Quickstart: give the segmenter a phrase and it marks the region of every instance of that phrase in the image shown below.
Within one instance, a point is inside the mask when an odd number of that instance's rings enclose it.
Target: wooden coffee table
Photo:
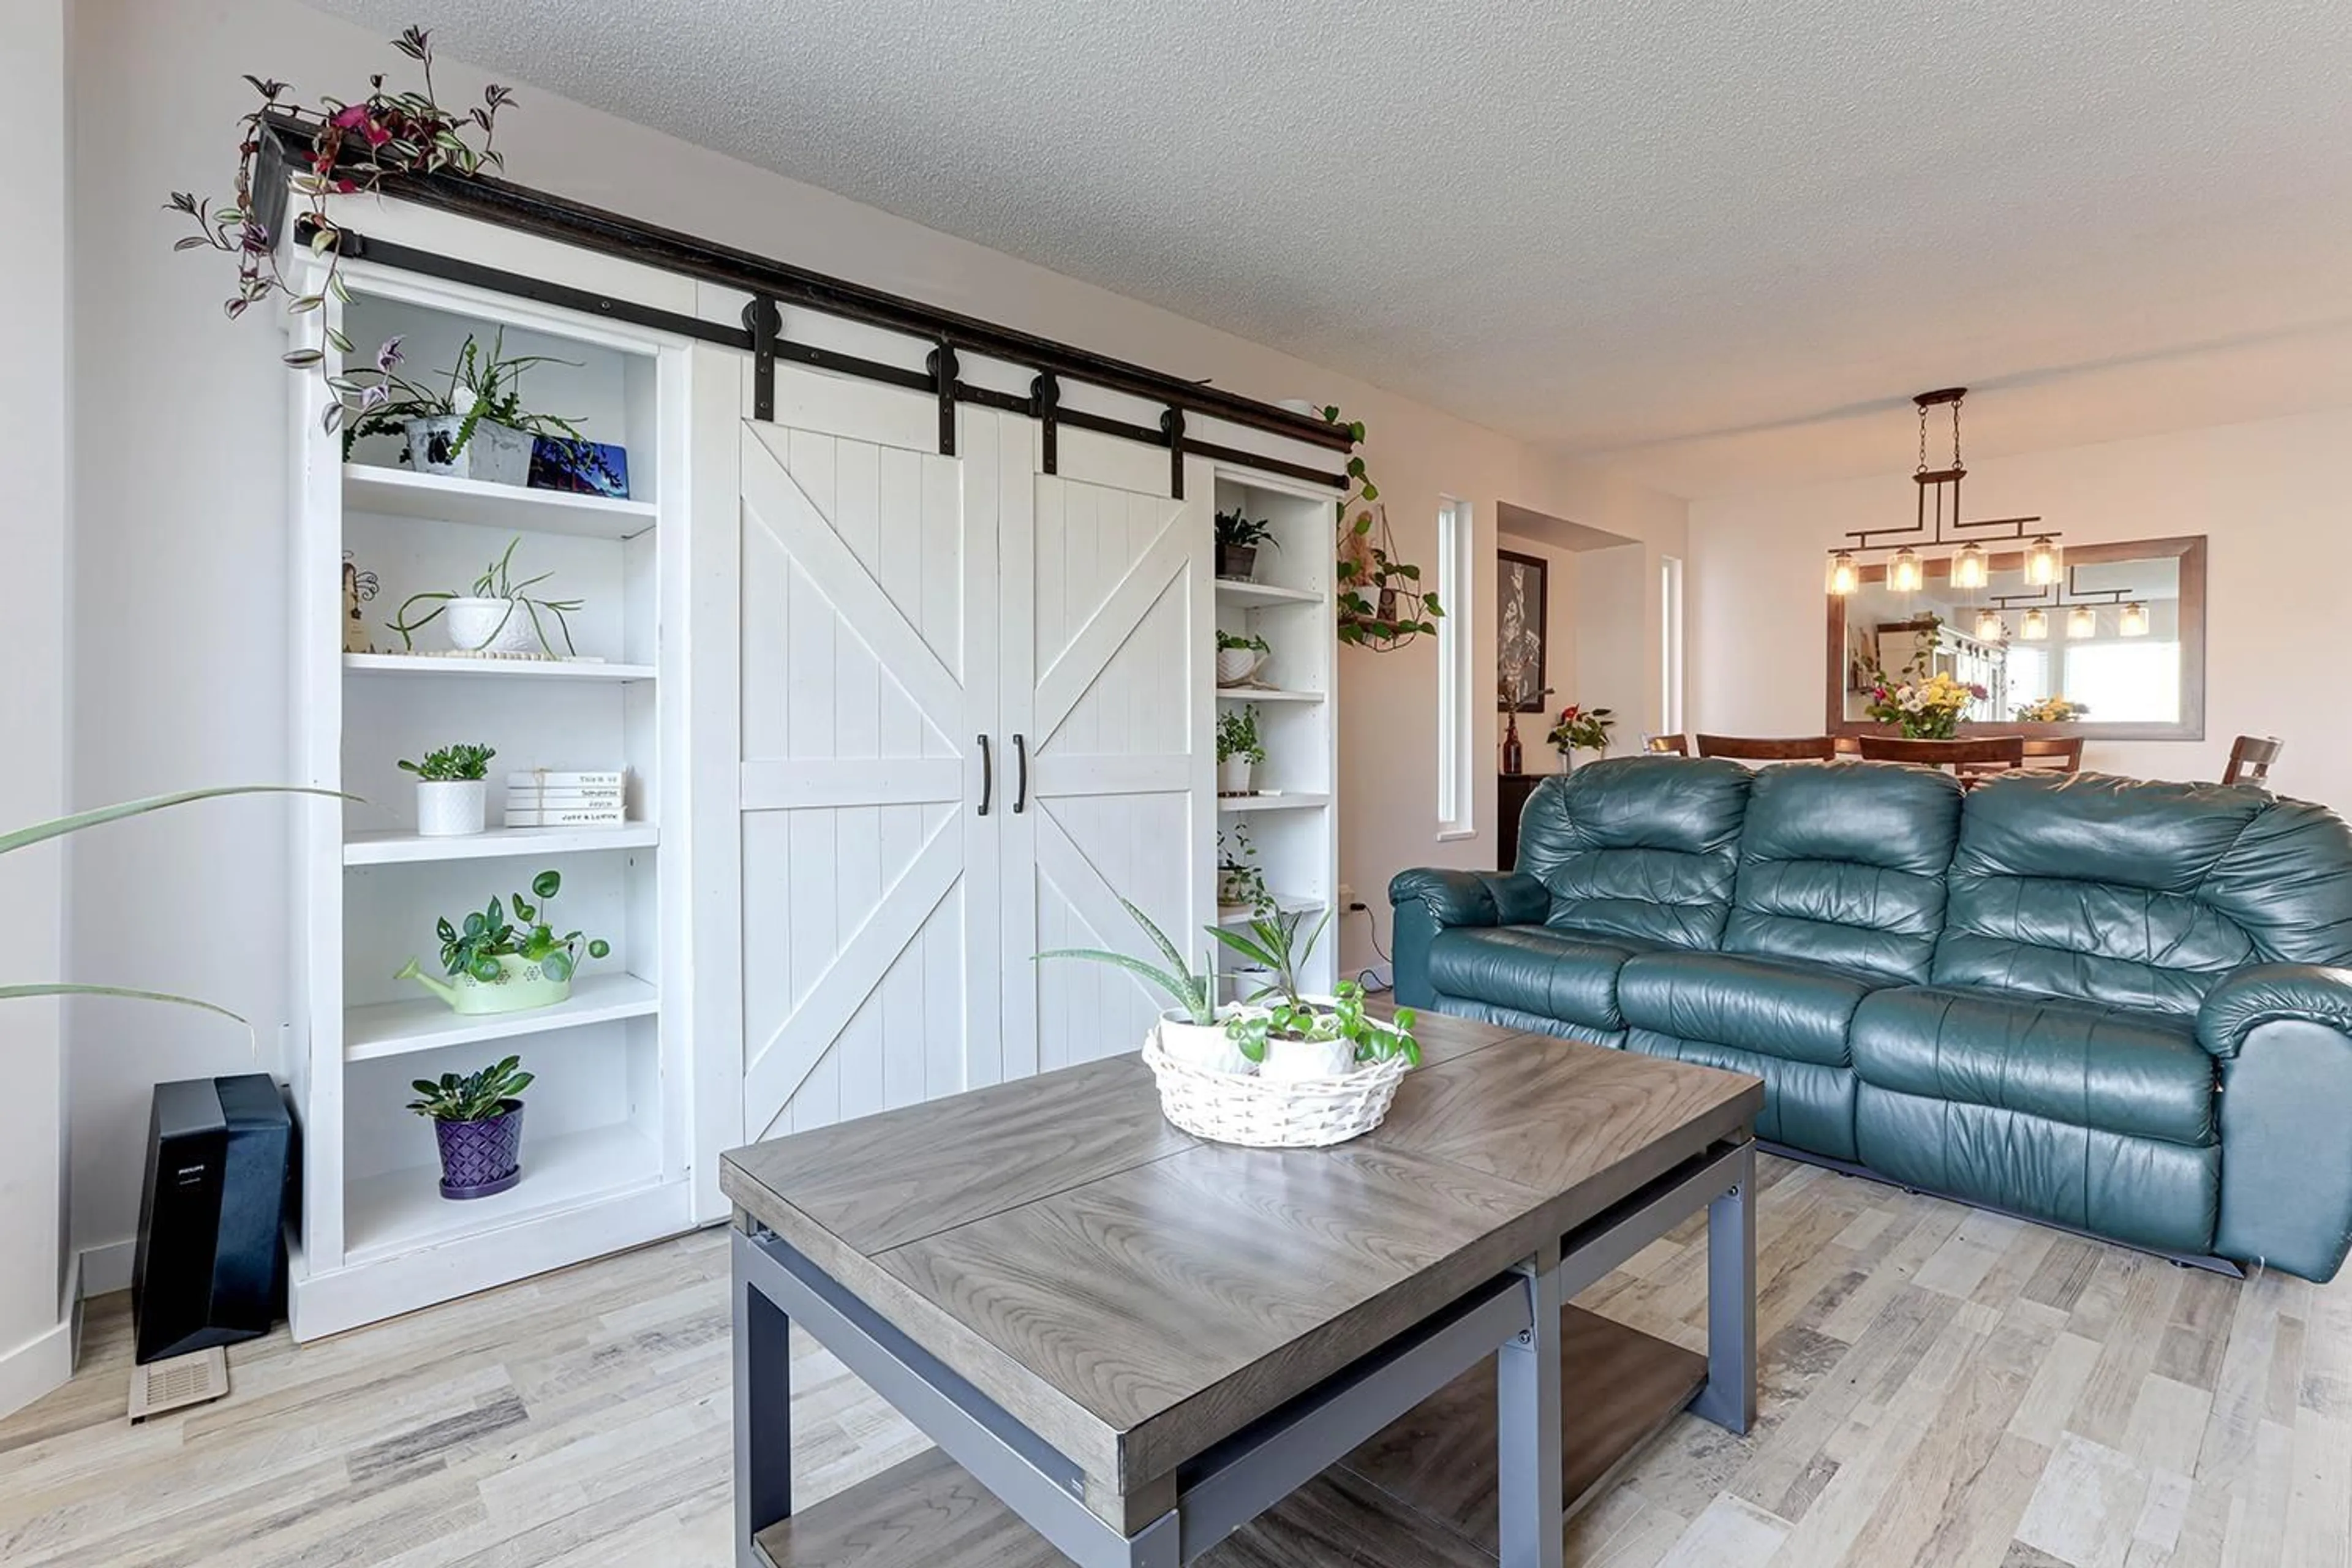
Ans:
[[[1447,1018],[1424,1019],[1425,1058],[1374,1133],[1329,1150],[1258,1151],[1200,1142],[1163,1121],[1149,1072],[1129,1055],[751,1146],[725,1155],[721,1185],[733,1202],[738,1563],[800,1568],[1173,1568],[1183,1562],[1328,1568],[1356,1561],[1556,1568],[1565,1515],[1681,1407],[1744,1432],[1755,1404],[1751,1121],[1763,1102],[1756,1079]],[[791,1499],[787,1323],[794,1320],[939,1445],[930,1452],[794,1514]],[[1709,1350],[1704,1357],[1565,1305],[1565,1300],[1702,1207],[1709,1214]]]

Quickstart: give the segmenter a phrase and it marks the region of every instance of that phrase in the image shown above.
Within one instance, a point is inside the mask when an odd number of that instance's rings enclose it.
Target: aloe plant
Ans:
[[[1200,973],[1193,973],[1183,955],[1165,934],[1133,903],[1121,896],[1119,902],[1165,958],[1167,969],[1126,953],[1098,949],[1056,949],[1037,953],[1035,959],[1073,959],[1110,964],[1127,970],[1164,994],[1195,1025],[1211,1027],[1217,1022],[1213,960]]]
[[[1252,920],[1245,931],[1234,931],[1221,926],[1209,928],[1210,934],[1265,973],[1267,982],[1245,998],[1253,1003],[1276,995],[1294,1007],[1305,1007],[1299,972],[1327,928],[1332,912],[1327,906],[1302,943],[1297,935],[1305,919],[1305,912],[1275,912]]]
[[[301,786],[243,785],[184,791],[113,805],[44,822],[0,835],[0,854],[24,848],[86,828],[189,803],[228,795],[268,793],[306,794],[341,799],[357,799],[335,791]],[[226,1008],[199,999],[162,992],[115,985],[57,983],[0,984],[0,1000],[55,996],[94,995],[175,1004],[201,1009],[232,1019],[250,1030],[248,1020]]]

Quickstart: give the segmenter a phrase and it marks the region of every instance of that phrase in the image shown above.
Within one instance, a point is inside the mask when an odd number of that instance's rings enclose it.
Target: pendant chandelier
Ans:
[[[2023,579],[2030,587],[2047,590],[2062,581],[2062,559],[2055,531],[2042,531],[2040,516],[1968,520],[1961,513],[1961,487],[1966,472],[1961,458],[1960,411],[1967,389],[1955,386],[1915,395],[1920,424],[1914,523],[1908,527],[1846,531],[1847,543],[1831,548],[1825,585],[1832,595],[1848,596],[1861,586],[1864,557],[1889,551],[1884,571],[1887,589],[1900,595],[1922,591],[1928,573],[1922,551],[1933,553],[1949,545],[1948,581],[1955,590],[1981,590],[1990,584],[1993,563],[1981,540],[2021,542]],[[1949,406],[1952,449],[1948,466],[1931,469],[1927,454],[1930,410]]]

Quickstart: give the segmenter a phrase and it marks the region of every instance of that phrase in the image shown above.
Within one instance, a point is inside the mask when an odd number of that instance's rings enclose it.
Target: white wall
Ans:
[[[2342,464],[2352,448],[2352,409],[2294,416],[1972,463],[1967,486],[1970,516],[2042,514],[2068,544],[2194,534],[2209,536],[2206,740],[2189,742],[2089,742],[2084,766],[2158,778],[2217,779],[2234,734],[2278,734],[2287,744],[2271,779],[2279,791],[2352,813],[2352,733],[2339,721],[2344,584],[2352,578],[2352,542]],[[1759,734],[1818,732],[1823,718],[1823,553],[1841,531],[1906,518],[1912,488],[1906,471],[1876,479],[1692,503],[1687,577],[1692,729]]]
[[[77,220],[90,243],[74,340],[83,366],[79,550],[106,569],[86,574],[75,603],[77,795],[89,801],[182,784],[281,775],[289,765],[282,622],[288,594],[282,476],[285,378],[268,325],[223,321],[219,269],[166,250],[175,230],[155,206],[174,187],[226,193],[234,121],[252,101],[243,71],[289,79],[303,97],[358,95],[366,73],[404,64],[372,33],[277,0],[232,0],[198,8],[155,0],[82,0],[89,36],[107,39],[74,83],[84,154]],[[1367,456],[1405,555],[1430,562],[1441,494],[1470,500],[1486,540],[1502,499],[1646,541],[1653,551],[1681,549],[1685,510],[1680,500],[1531,453],[1506,437],[1162,311],[519,86],[520,101],[499,125],[513,177],[528,184],[1255,395],[1336,401],[1370,427]],[[77,946],[90,961],[135,962],[142,980],[199,990],[270,1026],[287,1016],[284,805],[243,801],[218,806],[197,833],[182,822],[133,824],[77,858]],[[1341,870],[1386,926],[1385,881],[1396,868],[1426,861],[1491,864],[1493,839],[1434,842],[1434,646],[1425,640],[1396,654],[1343,653]],[[243,1044],[197,1020],[89,1005],[73,1016],[74,1237],[86,1247],[126,1237],[135,1221],[138,1140],[152,1080],[243,1068]],[[446,98],[470,99],[483,76],[448,59],[436,70]],[[1492,670],[1492,621],[1472,606],[1481,668]],[[1348,965],[1371,958],[1361,917],[1348,921]],[[1482,770],[1478,824],[1492,832],[1492,770]]]
[[[0,831],[60,815],[65,796],[66,596],[70,489],[68,317],[67,0],[13,0],[0,33],[0,145],[8,146],[14,234],[0,252],[0,298],[9,304],[7,374],[0,376],[0,431],[7,432],[9,500],[0,510],[0,576],[7,595],[0,617],[0,731],[7,737],[7,764],[0,769]],[[58,1005],[50,1000],[0,1001],[0,1416],[63,1379],[71,1355],[62,1306],[66,1199],[62,1118],[66,1094]],[[61,973],[60,909],[65,847],[56,843],[0,857],[0,984],[55,980]]]

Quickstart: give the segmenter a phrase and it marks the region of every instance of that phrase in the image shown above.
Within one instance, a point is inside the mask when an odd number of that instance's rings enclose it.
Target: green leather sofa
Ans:
[[[1754,773],[1722,759],[1639,757],[1601,762],[1539,785],[1523,811],[1517,871],[1407,870],[1391,882],[1399,1003],[1750,1073],[1768,1086],[1759,1138],[1897,1182],[2175,1255],[2263,1265],[2324,1282],[2352,1247],[2352,830],[2331,812],[2250,787],[2167,784],[2090,774],[2019,773],[1965,793],[1941,772],[1888,763],[1790,763]]]

